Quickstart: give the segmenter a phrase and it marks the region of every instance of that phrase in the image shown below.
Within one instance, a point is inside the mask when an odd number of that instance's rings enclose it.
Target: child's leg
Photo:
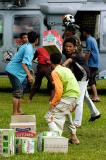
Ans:
[[[76,128],[72,119],[72,115],[70,111],[69,110],[68,116],[69,122],[68,123],[68,127],[69,129],[72,134],[76,134]]]
[[[44,73],[46,78],[47,78],[48,81],[47,86],[48,91],[50,96],[50,98],[51,100],[54,96],[54,89],[53,80],[51,75],[52,69],[51,70],[51,65],[49,64],[50,65],[45,65]]]
[[[13,115],[17,115],[19,113],[17,111],[19,103],[19,99],[14,97],[13,98]]]
[[[32,100],[33,96],[38,92],[41,86],[42,80],[44,76],[41,71],[42,71],[39,64],[38,63],[37,70],[35,78],[35,81],[32,87],[29,97],[30,100]]]
[[[75,144],[79,144],[80,142],[78,138],[77,137],[76,132],[76,128],[72,120],[72,116],[70,112],[70,110],[68,115],[69,119],[69,123],[68,127],[70,130],[71,135],[70,136],[69,143]]]
[[[65,121],[65,117],[64,112],[61,112],[61,111],[56,108],[58,107],[55,107],[52,111],[47,113],[45,117],[46,120],[48,124],[50,131],[55,131],[59,132],[60,135],[62,135],[64,125]],[[60,103],[56,106],[63,105],[62,102],[60,105]]]
[[[21,110],[21,101],[22,101],[22,97],[23,97],[23,87],[22,87],[22,84],[18,84],[17,88],[16,88],[16,90],[14,90],[13,95],[15,97],[13,98],[13,114],[22,114],[22,110]],[[16,109],[18,110],[16,111]],[[14,112],[15,109],[15,112]],[[17,112],[17,113],[16,113]]]
[[[59,126],[54,122],[49,122],[48,124],[50,131],[58,132],[61,137],[63,131],[63,130],[64,129]]]
[[[13,97],[13,115],[16,115],[23,114],[21,107],[21,99],[19,98]]]
[[[75,117],[74,124],[77,126],[75,127],[80,127],[82,123],[83,111],[83,106],[85,91],[86,91],[88,82],[86,81],[79,81],[79,84],[81,93],[79,98],[78,99],[77,106],[75,112]]]
[[[23,89],[22,85],[19,80],[18,78],[11,74],[8,74],[10,81],[12,85],[13,91],[13,115],[15,115],[19,114],[18,110],[20,109],[20,99],[23,95]]]
[[[100,113],[98,109],[97,109],[95,105],[91,99],[87,90],[86,89],[85,96],[86,97],[84,97],[87,103],[91,113],[91,117],[94,117],[100,115]]]
[[[23,112],[21,107],[22,99],[20,97],[18,104],[17,112],[20,114],[24,114],[24,112]]]

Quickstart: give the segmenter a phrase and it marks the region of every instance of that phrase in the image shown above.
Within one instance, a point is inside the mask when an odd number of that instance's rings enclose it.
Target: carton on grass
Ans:
[[[37,150],[37,139],[35,138],[30,138],[20,137],[16,137],[15,140],[15,153],[18,154],[25,154],[23,153],[28,154],[32,154],[36,152]]]
[[[35,115],[15,115],[11,116],[11,119],[10,128],[14,129],[16,133],[16,137],[27,137],[34,138],[36,135],[36,119]]]
[[[0,129],[0,155],[7,157],[10,156],[14,155],[14,144],[15,134],[13,129]]]
[[[43,34],[43,47],[47,49],[47,50],[50,54],[55,52],[62,53],[62,50],[63,40],[60,34],[55,30],[50,30],[48,31],[44,31]]]
[[[38,151],[49,152],[56,152],[67,153],[68,151],[68,138],[66,138],[61,136],[60,137],[58,133],[50,132],[44,132],[40,134],[39,133],[38,140]]]

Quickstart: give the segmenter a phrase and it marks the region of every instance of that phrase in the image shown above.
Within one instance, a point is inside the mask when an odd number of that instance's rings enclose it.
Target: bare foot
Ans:
[[[76,135],[74,133],[71,137],[71,140],[70,138],[69,143],[75,144],[78,145],[80,144],[80,142]]]

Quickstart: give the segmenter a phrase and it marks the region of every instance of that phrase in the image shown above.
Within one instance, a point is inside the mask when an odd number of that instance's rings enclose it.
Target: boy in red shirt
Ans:
[[[53,87],[51,74],[52,68],[50,60],[50,58],[49,54],[46,49],[42,47],[43,48],[38,48],[36,51],[34,58],[35,59],[37,58],[38,63],[37,68],[37,70],[35,74],[35,81],[32,87],[29,98],[31,101],[34,95],[35,95],[37,91],[39,91],[42,81],[43,77],[46,77],[48,81],[48,89],[50,92],[51,97],[52,97],[53,91]]]

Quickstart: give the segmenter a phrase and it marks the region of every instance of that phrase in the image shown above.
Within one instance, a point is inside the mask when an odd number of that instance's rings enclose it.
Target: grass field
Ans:
[[[97,107],[100,111],[102,115],[100,119],[99,119],[94,122],[88,122],[89,118],[90,118],[90,114],[87,106],[84,103],[84,110],[82,127],[77,130],[77,134],[79,139],[80,139],[81,144],[79,145],[69,145],[69,150],[67,154],[57,154],[51,153],[53,154],[47,153],[36,153],[32,155],[16,155],[12,157],[8,158],[0,157],[0,160],[5,160],[3,159],[10,160],[61,160],[105,160],[106,158],[106,80],[99,80],[97,83],[98,92],[100,96],[101,102],[97,103],[95,103]],[[47,111],[49,107],[48,100],[49,98],[45,87],[46,85],[46,81],[44,78],[43,83],[40,92],[34,97],[31,103],[28,102],[28,94],[24,94],[24,100],[22,106],[24,111],[28,114],[34,114],[36,115],[37,123],[37,132],[39,133],[43,131],[48,130],[48,127],[45,121],[44,116]],[[12,95],[10,85],[8,79],[4,77],[0,77],[0,128],[9,128],[10,118],[11,120],[12,104]],[[66,128],[63,134],[64,136],[69,137],[69,133],[67,129]]]

